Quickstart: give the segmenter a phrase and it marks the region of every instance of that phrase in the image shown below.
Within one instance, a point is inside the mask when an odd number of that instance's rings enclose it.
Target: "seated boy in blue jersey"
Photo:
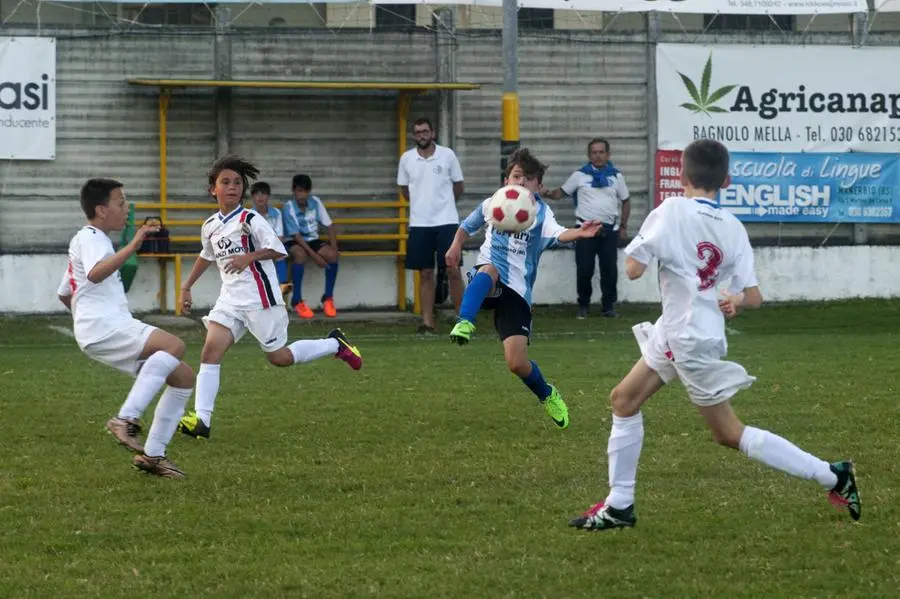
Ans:
[[[281,242],[285,242],[284,228],[281,211],[275,207],[269,204],[271,193],[271,187],[267,182],[258,181],[251,186],[250,193],[254,209],[262,216],[263,216],[272,227]],[[287,265],[286,258],[282,258],[274,261],[275,268],[280,286],[283,294],[290,290],[290,285],[287,275]]]
[[[459,265],[464,242],[486,224],[485,237],[474,267],[468,274],[470,281],[464,293],[458,321],[450,334],[451,341],[462,345],[468,342],[476,328],[474,324],[479,309],[494,310],[494,324],[503,344],[505,358],[510,371],[520,377],[523,382],[537,397],[558,427],[567,429],[569,422],[568,410],[558,390],[546,382],[537,364],[529,360],[527,351],[532,323],[531,311],[532,292],[541,253],[552,246],[594,236],[603,226],[599,221],[587,221],[576,229],[568,229],[558,224],[551,209],[537,195],[546,167],[524,147],[511,156],[507,167],[505,184],[523,186],[535,193],[539,208],[533,225],[523,233],[511,234],[496,230],[488,223],[489,199],[485,200],[463,221],[446,256],[447,266]]]
[[[293,177],[292,186],[293,199],[286,202],[283,207],[284,229],[287,239],[285,246],[292,259],[292,267],[293,291],[291,305],[299,316],[304,319],[314,318],[314,313],[302,296],[302,285],[305,261],[309,258],[325,271],[325,289],[321,301],[325,317],[336,317],[333,295],[338,269],[338,249],[335,229],[322,201],[317,196],[311,195],[312,181],[308,175],[300,174]],[[328,243],[323,242],[319,237],[319,225],[326,228],[328,232]]]

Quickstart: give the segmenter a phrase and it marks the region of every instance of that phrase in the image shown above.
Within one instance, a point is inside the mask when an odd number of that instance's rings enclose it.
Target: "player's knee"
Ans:
[[[461,280],[462,277],[460,267],[448,267],[446,270],[448,281],[454,281]]]
[[[614,414],[621,417],[627,417],[635,414],[640,405],[640,399],[627,391],[622,385],[617,385],[611,392],[609,397],[611,406]]]
[[[514,350],[505,351],[505,358],[508,369],[514,374],[521,377],[527,376],[531,370],[530,362],[527,357],[523,352]]]
[[[499,274],[496,268],[493,265],[489,264],[480,268],[479,271],[480,272],[487,274],[496,282],[499,278]]]
[[[429,285],[434,285],[435,278],[434,269],[424,269],[420,271],[420,282],[431,284]]]
[[[191,367],[182,361],[169,376],[165,382],[170,386],[181,389],[189,389],[193,388],[196,382],[196,375]]]
[[[290,251],[290,255],[293,263],[297,264],[301,264],[305,263],[306,259],[306,254],[303,249],[298,246],[293,246]]]
[[[267,360],[274,366],[285,367],[293,365],[294,361],[293,355],[289,349],[284,347],[275,351],[266,353]]]
[[[186,349],[185,343],[180,339],[173,336],[171,340],[168,341],[165,351],[181,361],[185,353]]]

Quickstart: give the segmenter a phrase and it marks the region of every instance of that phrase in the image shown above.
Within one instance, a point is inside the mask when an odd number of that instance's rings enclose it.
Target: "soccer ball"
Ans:
[[[506,233],[517,233],[528,229],[534,222],[538,208],[537,202],[533,193],[524,187],[516,185],[508,185],[497,190],[491,197],[489,202],[488,219],[493,228]]]

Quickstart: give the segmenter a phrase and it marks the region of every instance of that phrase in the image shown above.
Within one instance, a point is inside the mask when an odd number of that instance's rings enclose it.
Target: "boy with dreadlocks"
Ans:
[[[284,258],[287,253],[282,242],[268,222],[255,211],[243,207],[249,179],[256,179],[259,171],[254,165],[237,156],[228,156],[216,161],[208,175],[209,194],[217,201],[219,211],[204,222],[201,229],[202,249],[182,289],[183,309],[188,313],[192,305],[191,287],[214,261],[218,265],[222,282],[220,294],[213,308],[203,320],[208,332],[202,351],[195,398],[195,411],[182,418],[179,429],[185,434],[197,438],[209,438],[211,418],[220,382],[220,363],[226,351],[248,331],[256,338],[271,365],[286,367],[332,355],[359,371],[362,365],[361,353],[353,346],[340,329],[333,329],[325,339],[295,341],[288,346],[288,316],[281,293],[277,293],[278,280],[273,260]]]

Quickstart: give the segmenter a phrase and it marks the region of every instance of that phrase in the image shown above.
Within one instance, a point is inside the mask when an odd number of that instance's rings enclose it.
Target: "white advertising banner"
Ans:
[[[658,44],[656,54],[656,74],[658,113],[658,148],[663,149],[682,149],[694,139],[710,138],[722,141],[730,150],[749,152],[839,152],[854,151],[900,153],[900,79],[889,75],[896,72],[900,59],[900,48],[855,48],[844,46],[760,46],[734,45]]]
[[[55,38],[0,37],[0,159],[15,160],[53,160],[55,156],[56,130],[56,53]]]
[[[881,12],[900,12],[900,0],[875,0],[875,10]]]
[[[868,11],[867,0],[516,0],[520,8],[543,8],[563,10],[622,12],[648,12],[652,11],[678,13],[713,14],[786,14],[790,15],[809,14],[842,14]],[[457,4],[487,6],[502,6],[502,0],[371,0],[372,4]]]

